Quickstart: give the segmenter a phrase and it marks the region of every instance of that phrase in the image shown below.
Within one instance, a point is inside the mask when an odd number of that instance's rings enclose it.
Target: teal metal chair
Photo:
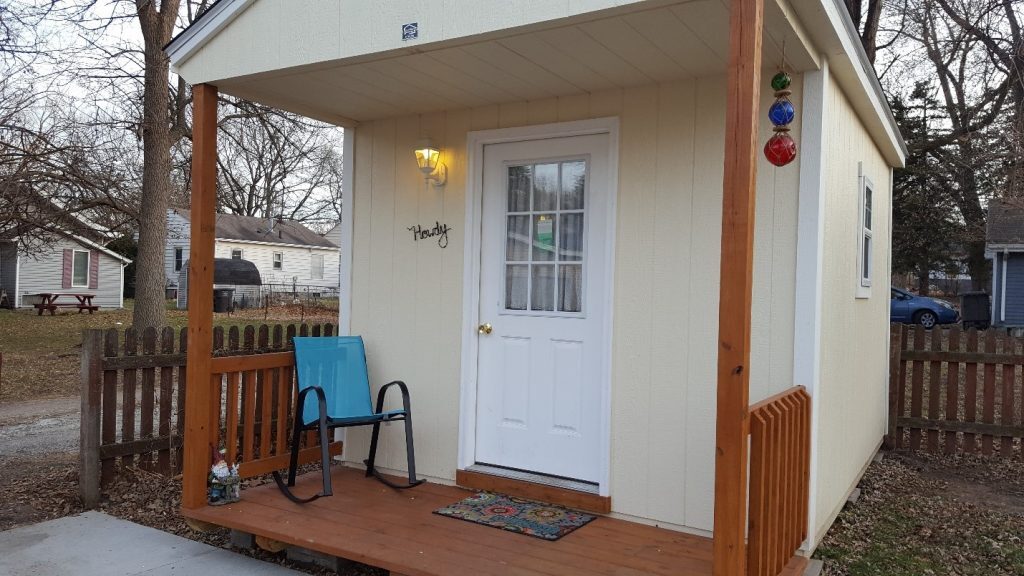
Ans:
[[[284,495],[296,503],[306,503],[332,494],[330,471],[329,431],[341,427],[373,425],[369,455],[366,461],[366,476],[373,476],[391,488],[406,489],[420,484],[424,481],[416,479],[412,421],[408,388],[404,382],[394,381],[383,386],[377,395],[376,408],[372,406],[363,339],[359,336],[342,337],[295,337],[294,342],[299,394],[296,405],[287,484],[282,480],[280,473],[274,472],[274,478]],[[375,470],[375,459],[381,422],[404,421],[408,464],[408,484],[395,484]],[[302,433],[308,430],[319,430],[321,447],[323,491],[308,498],[298,498],[289,489],[294,486],[298,462],[299,444]],[[383,411],[386,391],[395,385],[402,395],[403,409]]]

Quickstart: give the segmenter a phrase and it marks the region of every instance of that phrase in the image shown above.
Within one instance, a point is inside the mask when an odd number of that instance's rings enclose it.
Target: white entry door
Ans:
[[[609,303],[609,228],[609,134],[600,134],[486,145],[484,149],[477,399],[475,458],[477,463],[598,484],[602,477],[603,426],[602,395],[605,385],[605,334]]]

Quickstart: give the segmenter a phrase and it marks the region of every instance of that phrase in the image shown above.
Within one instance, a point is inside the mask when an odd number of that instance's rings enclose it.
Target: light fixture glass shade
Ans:
[[[418,142],[414,149],[414,153],[418,167],[423,173],[428,175],[434,172],[437,167],[440,155],[439,150],[430,139],[425,139]]]

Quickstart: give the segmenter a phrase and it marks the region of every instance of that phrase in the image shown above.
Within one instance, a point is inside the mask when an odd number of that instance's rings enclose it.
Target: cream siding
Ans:
[[[365,336],[373,385],[404,378],[413,395],[419,473],[453,481],[457,463],[465,205],[467,131],[611,116],[621,119],[613,314],[611,498],[617,514],[708,531],[712,526],[714,397],[723,151],[724,78],[710,78],[536,101],[382,120],[361,124],[355,132],[352,333]],[[793,301],[798,163],[778,170],[762,162],[759,176],[757,243],[756,255],[751,397],[753,401],[792,386]],[[442,160],[449,167],[449,183],[442,190],[426,185],[409,152],[414,141],[428,135],[443,147]],[[406,227],[436,221],[454,226],[447,250],[427,242],[413,242]],[[400,428],[391,427],[384,432],[380,463],[395,470],[404,468],[404,445]],[[357,462],[366,456],[368,432],[354,429],[347,431],[346,459]],[[767,120],[762,125],[762,141],[772,134]]]
[[[815,398],[818,412],[818,445],[815,471],[817,482],[815,516],[812,520],[812,544],[816,544],[839,511],[881,442],[886,422],[891,222],[891,169],[865,129],[848,99],[835,81],[830,81],[826,90],[825,191],[822,297],[821,382]],[[858,299],[856,293],[859,282],[857,265],[860,199],[858,176],[858,162],[863,163],[863,173],[874,183],[872,288],[870,298]]]
[[[29,307],[38,300],[25,295],[43,292],[83,292],[95,294],[92,304],[105,308],[120,308],[122,304],[121,296],[123,267],[122,262],[106,253],[84,245],[65,237],[59,237],[37,253],[21,256],[19,278],[20,306]],[[62,289],[63,265],[63,249],[86,250],[100,253],[97,289],[81,288]]]
[[[385,2],[368,2],[364,0],[258,0],[245,9],[230,25],[215,36],[198,52],[177,67],[192,84],[344,58],[350,58],[476,35],[492,33],[617,6],[636,4],[641,0],[573,0],[551,1],[523,0],[443,0],[433,3],[414,0],[389,0]],[[418,23],[418,38],[406,41],[402,40],[402,26],[410,23]]]

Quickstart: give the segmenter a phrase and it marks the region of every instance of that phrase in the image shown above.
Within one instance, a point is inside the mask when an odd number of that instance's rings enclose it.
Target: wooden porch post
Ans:
[[[745,547],[749,418],[749,370],[752,276],[759,109],[763,0],[731,0],[729,61],[727,71],[727,96],[721,249],[714,518],[713,549],[713,575],[718,576],[740,576],[745,573],[746,555]]]
[[[193,86],[193,151],[191,171],[191,233],[188,278],[188,330],[182,506],[190,510],[206,505],[207,476],[211,458],[211,393],[210,378],[212,347],[212,306],[214,239],[215,233],[216,179],[217,87],[206,84]]]

